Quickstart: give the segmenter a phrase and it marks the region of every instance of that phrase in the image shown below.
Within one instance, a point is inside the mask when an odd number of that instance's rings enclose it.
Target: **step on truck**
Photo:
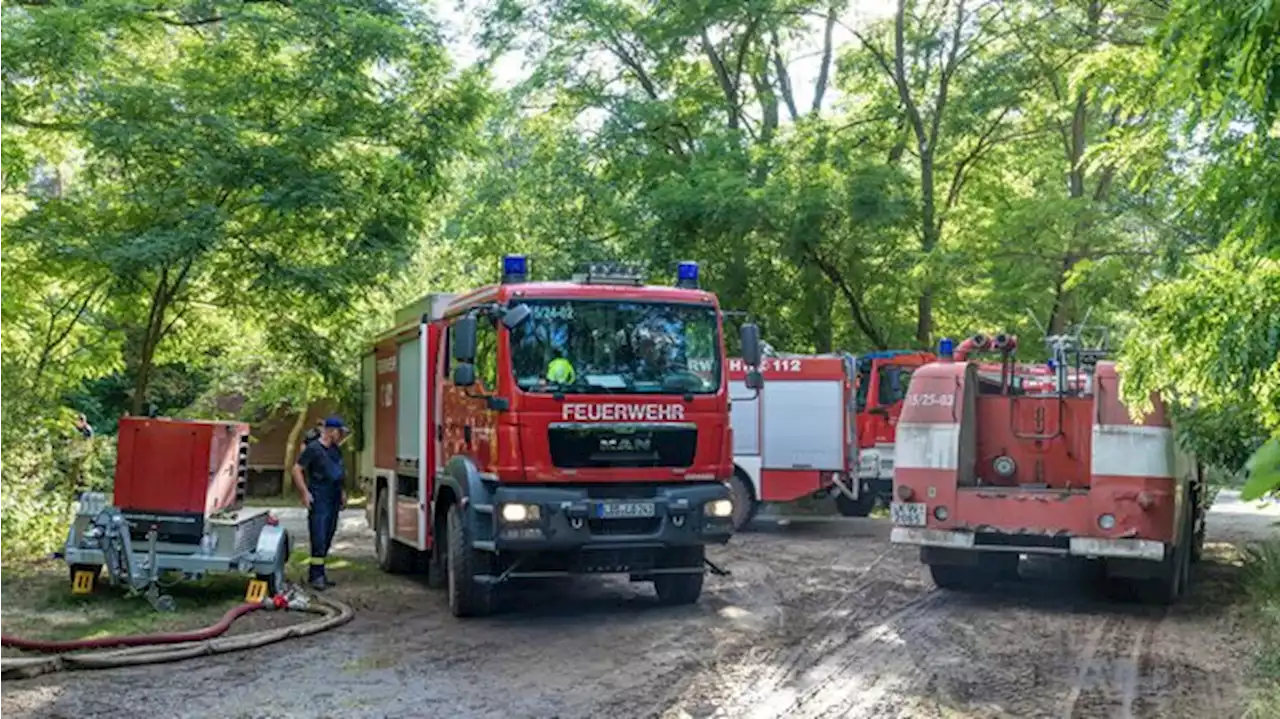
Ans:
[[[734,473],[730,483],[735,512],[735,529],[747,524],[762,505],[791,503],[805,498],[822,498],[834,494],[838,503],[848,504],[859,517],[868,515],[876,498],[870,487],[856,481],[858,450],[854,393],[856,357],[847,354],[783,355],[762,358],[758,368],[765,380],[764,388],[752,395],[747,383],[750,367],[739,358],[729,360],[734,456]]]
[[[1199,463],[1176,443],[1170,416],[1159,397],[1151,397],[1151,411],[1136,419],[1120,398],[1120,376],[1103,351],[1083,347],[1079,333],[1048,337],[1051,361],[1038,367],[1014,364],[1015,337],[1004,335],[971,337],[952,351],[950,341],[942,340],[939,359],[914,371],[897,428],[891,542],[920,546],[920,555],[938,586],[950,589],[972,589],[1016,577],[1021,555],[1054,555],[1082,559],[1104,574],[1111,587],[1156,603],[1171,603],[1182,595],[1203,547],[1206,486]],[[975,354],[999,353],[1000,364],[974,362]]]
[[[430,294],[398,313],[396,327],[376,338],[364,360],[359,472],[370,499],[368,510],[380,566],[389,573],[426,572],[429,584],[447,589],[450,609],[456,617],[489,614],[505,582],[586,573],[619,573],[654,584],[659,601],[672,604],[697,602],[706,572],[705,545],[726,543],[732,532],[733,507],[727,483],[733,469],[727,366],[717,297],[697,288],[698,265],[681,262],[675,287],[645,286],[634,269],[595,263],[568,282],[530,282],[524,256],[507,256],[500,283],[460,295]],[[757,327],[742,326],[743,355],[756,367],[761,353]],[[752,369],[746,383],[758,392],[762,376]]]

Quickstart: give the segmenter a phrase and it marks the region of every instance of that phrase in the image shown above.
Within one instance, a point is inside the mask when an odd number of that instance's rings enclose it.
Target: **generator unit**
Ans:
[[[246,509],[243,505],[247,476],[249,425],[236,422],[198,421],[126,416],[120,421],[113,497],[91,492],[82,495],[63,551],[75,590],[87,592],[105,567],[112,582],[146,593],[158,608],[171,608],[172,600],[159,594],[156,583],[161,573],[180,572],[188,579],[218,572],[254,572],[273,595],[283,589],[285,567],[291,539],[267,509]]]

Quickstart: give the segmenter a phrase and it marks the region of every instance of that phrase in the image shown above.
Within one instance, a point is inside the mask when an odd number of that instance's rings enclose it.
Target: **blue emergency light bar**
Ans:
[[[523,255],[506,255],[503,259],[503,265],[502,284],[520,283],[526,281],[528,265],[527,257]]]
[[[683,261],[678,264],[676,286],[682,288],[689,288],[694,289],[698,288],[699,267],[697,263],[692,261]]]
[[[943,358],[949,359],[953,357],[954,345],[952,338],[944,337],[939,340],[938,347],[938,355]]]

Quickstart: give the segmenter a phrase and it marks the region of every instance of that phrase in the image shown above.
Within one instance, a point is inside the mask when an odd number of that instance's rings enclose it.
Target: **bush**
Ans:
[[[30,419],[18,424],[13,416],[6,420],[3,455],[0,459],[0,513],[0,558],[4,561],[22,560],[46,554],[57,549],[65,538],[71,516],[72,504],[77,490],[110,490],[115,462],[115,445],[113,437],[98,435],[89,440],[80,439],[71,428],[71,414],[59,411],[49,417]]]
[[[1256,719],[1280,719],[1280,539],[1245,547],[1245,584],[1249,599],[1254,607],[1260,643],[1260,650],[1257,659],[1254,687],[1246,716]]]

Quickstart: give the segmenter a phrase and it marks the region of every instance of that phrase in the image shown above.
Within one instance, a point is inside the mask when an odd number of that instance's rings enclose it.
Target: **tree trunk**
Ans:
[[[292,480],[292,468],[296,461],[299,449],[298,445],[307,423],[309,412],[309,390],[304,392],[300,405],[301,409],[298,413],[289,433],[284,452],[280,496],[292,496],[295,491]]]

